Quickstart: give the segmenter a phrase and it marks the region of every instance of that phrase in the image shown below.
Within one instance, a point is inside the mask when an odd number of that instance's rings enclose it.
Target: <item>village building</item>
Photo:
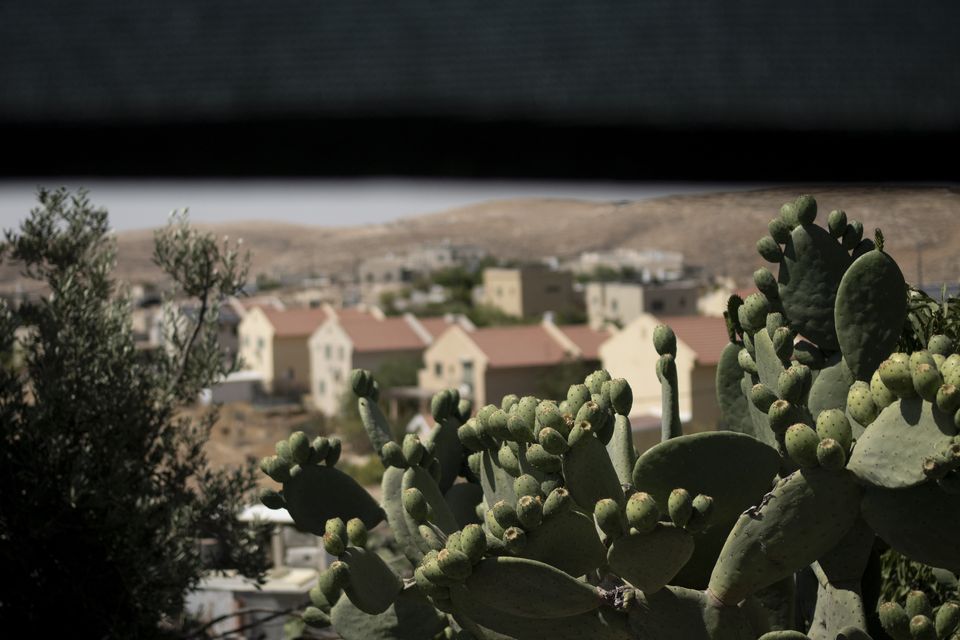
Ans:
[[[482,328],[469,333],[458,326],[449,327],[424,353],[424,366],[419,375],[419,387],[431,394],[446,388],[458,388],[462,396],[471,398],[476,408],[489,403],[499,404],[503,396],[509,394],[545,396],[544,390],[558,385],[557,375],[562,375],[564,365],[572,365],[571,371],[593,370],[599,367],[599,345],[610,336],[605,330],[593,329],[586,325],[556,325],[549,318],[538,324]],[[560,385],[575,382],[562,380]]]
[[[338,414],[341,410],[344,397],[349,387],[349,377],[352,369],[361,368],[376,372],[387,363],[402,364],[404,360],[414,371],[421,366],[423,351],[450,326],[456,326],[465,331],[471,331],[474,327],[462,315],[419,319],[411,314],[387,318],[377,307],[368,310],[348,309],[335,311],[330,309],[327,317],[310,336],[307,347],[310,364],[310,399],[313,406],[328,417]]]
[[[598,327],[608,323],[623,327],[640,315],[645,313],[657,315],[674,316],[696,314],[699,289],[699,284],[694,280],[677,280],[665,282],[589,282],[586,286],[586,301],[588,321],[593,326]]]
[[[659,357],[653,346],[653,330],[659,324],[670,325],[677,338],[677,351],[676,362],[678,381],[679,410],[685,433],[716,429],[720,417],[716,395],[715,376],[721,353],[729,341],[723,318],[696,316],[656,316],[643,313],[601,345],[599,351],[603,367],[615,378],[625,378],[630,384],[633,394],[633,407],[630,413],[636,443],[641,451],[658,442],[660,437],[661,386],[656,374],[656,363]]]
[[[508,315],[516,317],[537,317],[549,312],[560,314],[573,311],[581,307],[580,301],[573,287],[573,277],[570,272],[551,269],[544,265],[531,265],[518,268],[488,268],[483,270],[483,293],[480,301],[484,304],[498,309]]]
[[[278,309],[274,307],[259,306],[249,309],[238,327],[240,355],[243,369],[255,371],[261,374],[265,391],[276,394],[293,395],[305,393],[310,386],[310,365],[307,341],[316,328],[327,319],[330,307]]]

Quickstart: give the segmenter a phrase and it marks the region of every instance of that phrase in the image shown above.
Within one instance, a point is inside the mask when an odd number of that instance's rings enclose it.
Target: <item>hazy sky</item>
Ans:
[[[686,183],[597,183],[384,179],[326,180],[115,180],[58,178],[0,181],[0,228],[9,228],[18,224],[34,206],[36,186],[88,187],[93,203],[108,208],[114,230],[161,227],[172,209],[189,207],[191,220],[199,222],[216,222],[246,220],[275,220],[284,222],[330,226],[343,226],[386,221],[406,216],[439,211],[486,200],[521,197],[556,197],[595,200],[633,200],[679,193],[694,193],[758,188],[765,185]]]

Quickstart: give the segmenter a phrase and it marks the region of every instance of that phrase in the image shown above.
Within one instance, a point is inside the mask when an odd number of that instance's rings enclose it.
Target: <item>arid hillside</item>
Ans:
[[[420,243],[445,239],[479,244],[498,257],[530,259],[551,255],[566,257],[587,250],[620,247],[682,250],[689,262],[703,265],[716,274],[727,274],[745,282],[762,261],[753,247],[782,203],[805,191],[816,196],[824,223],[830,209],[843,208],[851,219],[860,219],[871,236],[877,226],[885,232],[887,250],[897,258],[910,282],[917,281],[918,253],[922,253],[924,282],[955,281],[960,277],[960,189],[938,188],[819,187],[812,185],[741,192],[666,197],[642,201],[597,203],[574,200],[532,199],[493,201],[438,213],[408,218],[385,224],[329,229],[268,222],[244,222],[208,227],[217,233],[243,239],[253,255],[253,273],[290,274],[348,271],[363,257],[409,249]],[[153,280],[157,274],[151,262],[152,233],[141,231],[120,234],[120,275],[127,280]],[[7,289],[16,275],[8,270],[0,278]]]

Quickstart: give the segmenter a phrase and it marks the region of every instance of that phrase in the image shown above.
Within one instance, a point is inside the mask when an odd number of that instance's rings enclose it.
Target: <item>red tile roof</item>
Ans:
[[[403,317],[390,317],[378,319],[370,315],[342,314],[337,321],[350,338],[355,352],[418,350],[424,349],[427,345]]]
[[[450,327],[457,323],[455,322],[449,322],[443,317],[427,317],[417,319],[424,328],[433,338],[435,340]]]
[[[274,328],[276,337],[308,337],[321,324],[328,318],[327,313],[321,308],[299,308],[280,310],[269,307],[260,307]]]
[[[346,308],[334,309],[334,312],[340,321],[361,320],[371,319],[375,317],[370,312],[360,308],[354,307],[350,307]]]
[[[569,358],[561,344],[548,333],[540,324],[531,325],[483,328],[467,334],[487,357],[489,368],[504,367],[542,366],[558,364]]]
[[[716,365],[719,361],[722,351],[729,342],[725,322],[722,318],[703,316],[675,316],[671,317],[657,317],[658,321],[671,327],[679,340],[683,342],[697,354],[697,363],[703,365]]]
[[[588,325],[580,324],[578,325],[558,325],[557,328],[561,330],[568,338],[578,346],[582,353],[582,357],[587,360],[600,360],[599,349],[600,345],[612,336],[609,332],[593,329]]]

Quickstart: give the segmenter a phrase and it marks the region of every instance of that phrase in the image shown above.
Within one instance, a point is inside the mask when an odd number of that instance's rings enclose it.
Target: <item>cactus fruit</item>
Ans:
[[[940,606],[935,618],[935,630],[937,638],[951,638],[960,625],[960,606],[955,602],[946,602]]]
[[[828,228],[831,235],[836,238],[841,238],[847,226],[847,218],[846,213],[842,210],[832,210],[828,217]]]
[[[768,298],[777,298],[778,294],[776,279],[768,268],[762,267],[755,271],[753,275],[755,286]]]
[[[831,438],[827,438],[822,440],[818,443],[816,454],[819,465],[824,468],[838,470],[843,468],[846,462],[846,450],[835,440]]]
[[[714,505],[713,497],[702,494],[698,494],[694,499],[692,504],[693,511],[689,520],[685,528],[690,532],[698,533],[710,527],[712,523],[711,521]]]
[[[836,409],[832,409],[820,413],[816,420],[816,433],[822,440],[829,438],[834,440],[841,447],[842,451],[846,452],[850,450],[852,443],[852,429],[848,420],[843,412]]]
[[[910,620],[910,631],[911,637],[915,640],[937,640],[934,623],[926,615],[917,615]]]
[[[594,517],[599,528],[609,539],[615,539],[621,537],[626,531],[626,519],[621,510],[621,506],[614,500],[607,498],[597,502],[594,507]]]
[[[910,617],[906,612],[902,606],[894,602],[886,602],[881,604],[878,610],[880,620],[884,630],[894,640],[911,640],[910,625]]]
[[[662,356],[667,354],[676,357],[677,349],[676,337],[672,329],[666,325],[661,324],[654,327],[653,338],[653,343],[657,353]]]
[[[778,263],[782,258],[782,251],[774,237],[766,236],[757,241],[756,248],[759,254],[767,261],[773,263]]]
[[[778,399],[771,404],[768,411],[769,425],[773,432],[779,435],[785,433],[788,427],[802,419],[803,416],[796,406],[786,400]]]
[[[331,623],[329,616],[321,610],[315,607],[311,606],[305,609],[301,617],[304,623],[308,626],[316,628],[322,628],[329,627]]]
[[[610,401],[613,409],[618,415],[629,416],[633,405],[633,396],[631,388],[629,384],[625,379],[620,378],[611,380],[609,389]]]
[[[285,502],[281,493],[271,489],[266,489],[261,491],[259,497],[262,504],[271,509],[279,509],[284,508]]]
[[[822,351],[816,346],[805,340],[800,340],[793,345],[793,356],[798,362],[816,370],[822,369],[824,365],[824,356]]]
[[[912,378],[915,391],[920,397],[929,402],[935,402],[939,390],[943,383],[941,375],[935,365],[923,363],[915,366],[912,372]]]
[[[899,398],[910,398],[916,396],[910,364],[902,360],[891,357],[879,365],[878,370],[882,384]]]
[[[817,452],[820,441],[816,431],[804,423],[798,423],[789,427],[785,434],[785,444],[787,453],[794,462],[804,468],[816,467],[819,463]]]
[[[782,244],[788,241],[792,227],[787,221],[780,217],[772,219],[768,224],[768,230],[771,236],[777,243]]]
[[[850,388],[848,392],[846,407],[851,417],[863,426],[868,426],[875,420],[879,412],[879,408],[875,402],[874,397],[869,385],[865,382],[857,381]]]
[[[648,494],[644,492],[638,492],[631,495],[626,505],[626,516],[630,527],[636,530],[640,533],[647,533],[653,530],[657,523],[660,517],[660,511],[654,499]]]
[[[774,402],[779,399],[776,393],[761,383],[757,383],[751,390],[751,401],[757,409],[766,414]]]
[[[351,373],[350,379],[351,383],[351,387],[355,395],[359,398],[367,398],[372,393],[374,378],[368,370],[360,369],[354,369]]]
[[[693,512],[693,498],[688,491],[682,488],[679,488],[672,491],[668,500],[668,513],[675,526],[682,528],[686,526]]]
[[[403,507],[407,512],[418,524],[426,522],[429,510],[429,507],[423,494],[414,486],[403,491]]]

